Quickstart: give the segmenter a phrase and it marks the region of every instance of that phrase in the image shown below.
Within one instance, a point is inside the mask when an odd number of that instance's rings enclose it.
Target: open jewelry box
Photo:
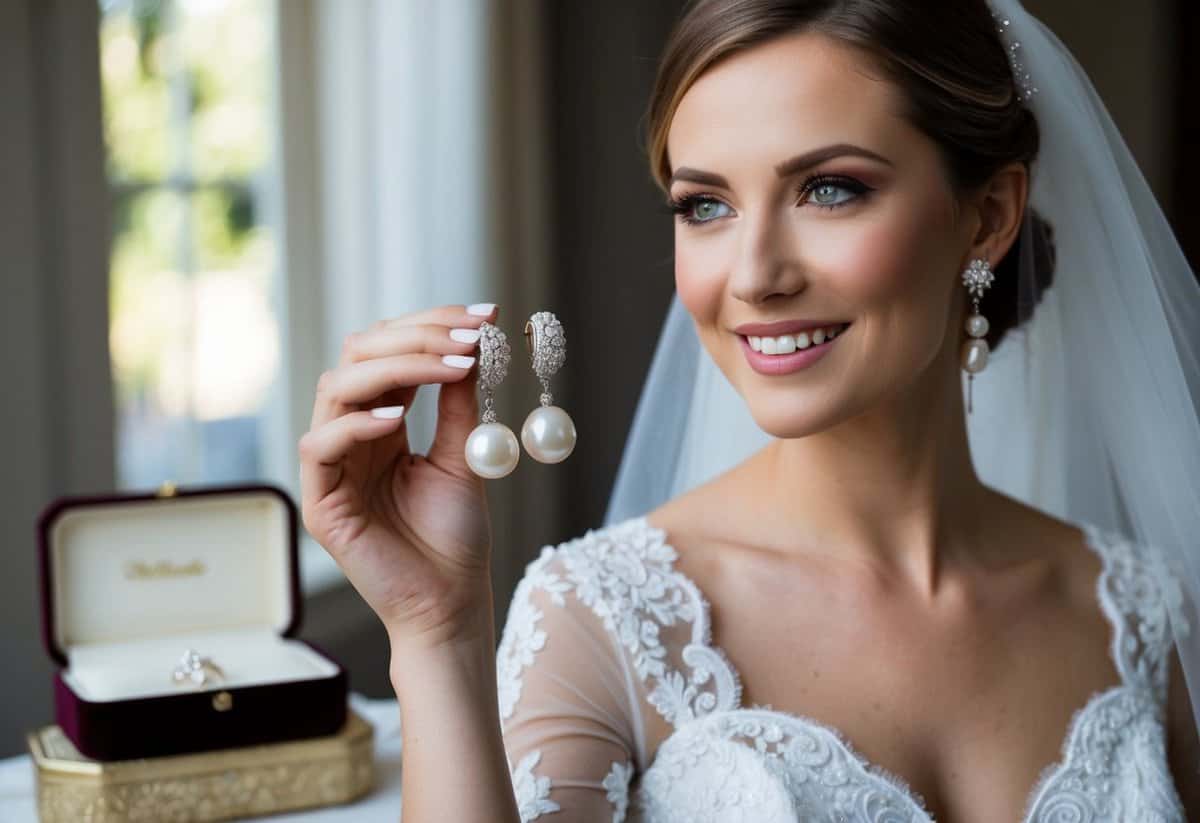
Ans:
[[[46,507],[39,519],[44,644],[60,668],[54,678],[56,722],[84,756],[103,761],[162,756],[335,734],[346,723],[347,677],[343,668],[325,654],[294,636],[301,621],[295,505],[285,491],[271,485],[178,489],[168,483],[156,493],[62,498]],[[212,661],[201,683],[172,676],[189,649]]]

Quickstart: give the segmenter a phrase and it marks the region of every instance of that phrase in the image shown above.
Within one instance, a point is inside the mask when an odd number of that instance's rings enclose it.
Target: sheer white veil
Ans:
[[[1057,260],[1054,282],[1034,311],[1026,307],[1020,328],[1009,332],[974,383],[974,409],[967,423],[974,464],[983,482],[1054,516],[1119,532],[1148,547],[1167,598],[1172,628],[1200,728],[1200,418],[1200,288],[1157,202],[1089,79],[1059,39],[1015,0],[989,0],[995,15],[1010,22],[1005,39],[1019,44],[1020,60],[1038,91],[1026,103],[1038,119],[1042,145],[1033,167],[1030,206],[1052,226]],[[609,524],[644,513],[743,460],[769,442],[743,402],[700,346],[691,319],[675,296],[669,310],[626,446],[605,519]],[[1033,294],[1032,225],[1027,218],[1022,232],[1019,294]]]

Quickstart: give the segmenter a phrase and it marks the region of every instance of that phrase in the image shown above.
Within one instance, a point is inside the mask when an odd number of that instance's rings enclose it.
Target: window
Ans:
[[[263,218],[272,166],[273,4],[268,0],[101,0],[100,47],[104,126],[113,219],[110,271],[110,340],[116,409],[118,477],[121,487],[145,489],[169,479],[183,483],[206,484],[259,480],[264,476],[263,451],[267,401],[282,365],[280,315],[276,299],[277,235]]]

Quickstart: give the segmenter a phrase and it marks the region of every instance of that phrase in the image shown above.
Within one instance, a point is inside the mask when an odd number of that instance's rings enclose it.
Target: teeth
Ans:
[[[793,335],[785,335],[774,337],[748,337],[749,344],[754,351],[770,355],[783,354],[788,354],[830,341],[839,336],[846,326],[836,325],[811,330]]]

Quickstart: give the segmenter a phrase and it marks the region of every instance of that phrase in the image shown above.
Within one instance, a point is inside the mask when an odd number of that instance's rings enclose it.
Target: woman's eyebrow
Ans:
[[[805,169],[838,156],[859,156],[871,159],[889,166],[894,166],[891,162],[882,156],[865,148],[851,144],[841,143],[819,148],[794,157],[775,166],[776,173],[781,178],[793,175]],[[669,185],[678,180],[684,180],[701,184],[729,188],[727,180],[721,175],[687,167],[680,167],[673,172]]]

